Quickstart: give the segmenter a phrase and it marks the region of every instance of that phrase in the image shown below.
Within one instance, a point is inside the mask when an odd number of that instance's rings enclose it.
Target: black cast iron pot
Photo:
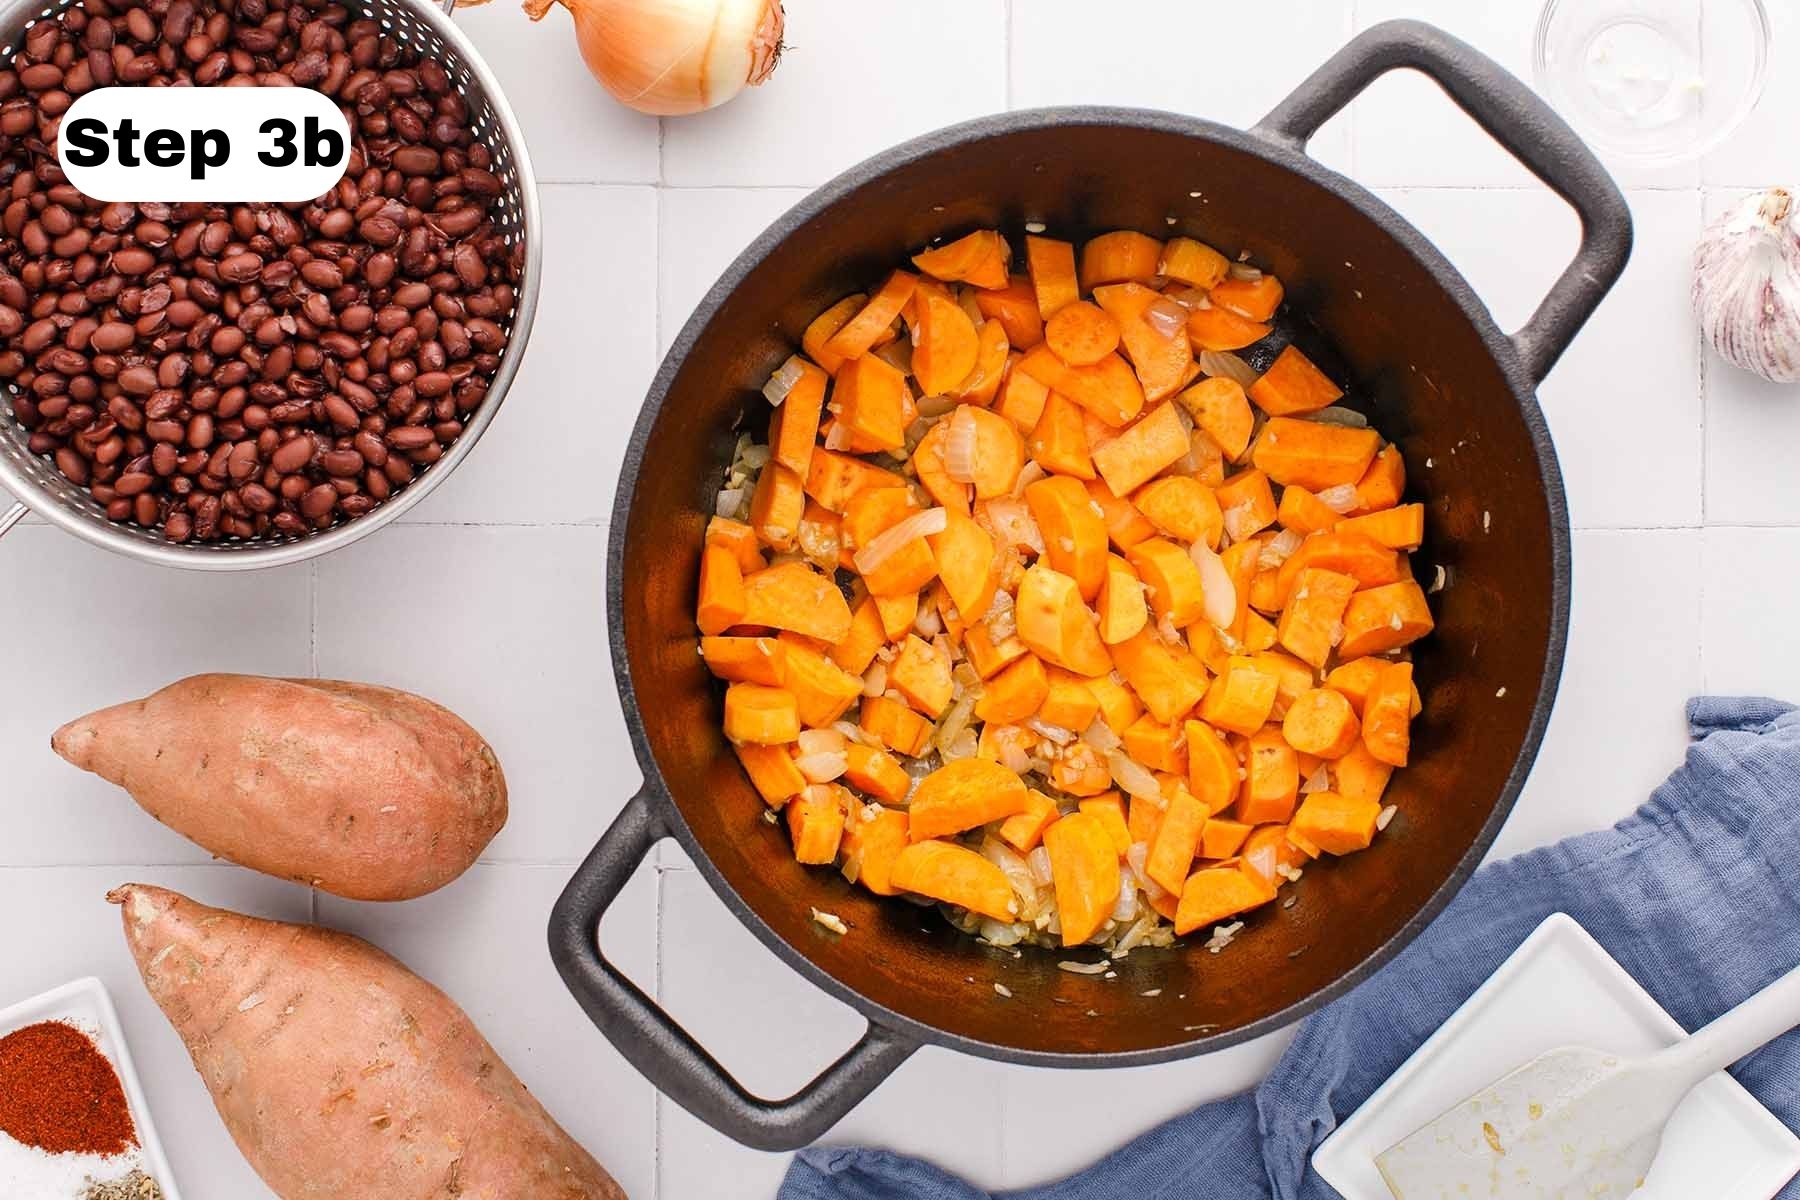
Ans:
[[[1541,739],[1560,672],[1569,602],[1569,537],[1561,476],[1533,390],[1621,272],[1630,248],[1630,215],[1618,190],[1573,133],[1521,84],[1469,47],[1421,23],[1379,25],[1351,42],[1248,133],[1171,113],[1101,108],[1034,110],[986,118],[921,137],[851,169],[785,214],[727,269],[675,342],[648,394],[625,461],[610,541],[608,607],[617,684],[645,783],[570,882],[550,921],[551,950],[565,981],[602,1032],[662,1091],[729,1136],[761,1148],[794,1148],[823,1133],[926,1041],[1006,1061],[1065,1067],[1114,1067],[1160,1062],[1219,1049],[1289,1023],[1365,979],[1428,924],[1473,870],[1515,801]],[[1224,954],[1188,946],[1131,953],[1112,981],[1059,970],[1064,953],[1026,949],[1021,959],[956,933],[933,913],[853,888],[834,872],[799,866],[721,737],[718,693],[697,655],[692,617],[702,532],[740,424],[760,430],[767,411],[758,390],[817,311],[872,282],[936,236],[989,226],[1015,231],[1031,220],[1066,238],[1127,226],[1161,236],[1188,233],[1274,270],[1311,327],[1287,331],[1329,362],[1406,460],[1412,496],[1428,506],[1424,577],[1445,566],[1452,583],[1434,597],[1438,630],[1415,650],[1425,709],[1414,730],[1413,761],[1388,790],[1400,813],[1371,852],[1316,865],[1296,889],[1297,904],[1261,910]],[[1401,67],[1421,70],[1579,213],[1584,231],[1577,257],[1524,328],[1509,336],[1432,244],[1373,196],[1305,156],[1307,139],[1378,75]],[[656,841],[676,837],[732,911],[780,957],[869,1018],[868,1033],[803,1091],[779,1103],[755,1098],[598,952],[597,921]],[[841,914],[852,932],[833,936],[810,920],[810,907]]]

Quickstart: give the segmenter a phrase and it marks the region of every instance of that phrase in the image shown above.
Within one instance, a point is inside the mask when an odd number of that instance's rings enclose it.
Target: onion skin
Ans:
[[[1694,254],[1693,306],[1704,340],[1727,362],[1777,383],[1800,383],[1800,206],[1789,191],[1776,187],[1743,202],[1712,223],[1703,234]]]
[[[620,102],[640,112],[658,116],[688,115],[718,106],[735,97],[745,86],[760,85],[774,70],[782,48],[784,14],[780,0],[525,0],[524,9],[533,20],[540,20],[554,3],[561,3],[573,16],[578,44],[588,69]]]

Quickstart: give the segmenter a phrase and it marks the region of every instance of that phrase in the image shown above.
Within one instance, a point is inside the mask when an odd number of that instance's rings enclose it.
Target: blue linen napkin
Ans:
[[[1254,1091],[1214,1102],[1156,1128],[1085,1171],[1047,1186],[1004,1193],[1011,1200],[1181,1200],[1201,1194],[1226,1200],[1335,1200],[1337,1193],[1309,1168],[1311,1152],[1483,983],[1545,917],[1560,910],[1574,917],[1689,1030],[1713,1019],[1800,962],[1800,712],[1786,704],[1758,698],[1698,698],[1687,706],[1693,743],[1685,761],[1638,811],[1611,829],[1583,835],[1482,868],[1439,918],[1401,954],[1352,993],[1308,1018],[1270,1076]],[[922,1161],[880,1150],[812,1147],[795,1157],[778,1200],[991,1200],[988,1193]],[[1732,1074],[1789,1127],[1800,1131],[1800,1035],[1789,1034],[1742,1060]],[[1800,1182],[1789,1182],[1780,1200],[1800,1200]]]

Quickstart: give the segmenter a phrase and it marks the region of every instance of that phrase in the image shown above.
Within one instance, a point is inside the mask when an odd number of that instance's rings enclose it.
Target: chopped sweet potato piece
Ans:
[[[1410,743],[1410,722],[1413,699],[1412,665],[1409,661],[1388,664],[1373,681],[1363,707],[1362,740],[1370,755],[1379,761],[1398,768],[1407,765]]]
[[[1161,538],[1151,538],[1139,543],[1130,550],[1128,558],[1143,583],[1150,608],[1157,616],[1182,629],[1204,618],[1205,602],[1200,571],[1188,551],[1176,544]]]
[[[993,401],[1008,371],[1010,351],[1004,328],[996,321],[986,321],[977,329],[978,347],[976,366],[956,387],[952,394],[968,404],[986,406]]]
[[[1190,443],[1187,429],[1172,403],[1165,401],[1106,444],[1093,449],[1092,456],[1096,469],[1116,496],[1126,496],[1188,453]]]
[[[867,670],[875,655],[888,640],[881,619],[877,603],[872,597],[865,597],[855,609],[849,631],[843,638],[828,648],[827,655],[837,666],[853,674],[860,675]]]
[[[761,540],[773,547],[784,550],[793,548],[806,501],[801,477],[779,463],[771,462],[764,466],[752,496],[750,522]]]
[[[1123,426],[1139,414],[1145,404],[1142,387],[1131,367],[1115,352],[1090,365],[1076,366],[1065,362],[1044,343],[1024,354],[1014,368],[1033,376],[1052,390],[1065,395],[1111,428]]]
[[[1029,648],[1049,662],[1083,676],[1101,675],[1110,669],[1112,659],[1099,635],[1096,619],[1083,602],[1076,579],[1039,562],[1025,571],[1015,602],[1015,618],[1019,636]]]
[[[715,516],[709,519],[704,536],[704,546],[720,546],[730,551],[742,574],[747,574],[764,569],[767,564],[754,530],[748,524],[722,517]]]
[[[1185,732],[1181,723],[1166,724],[1158,722],[1151,716],[1145,715],[1132,723],[1121,735],[1124,750],[1130,757],[1155,771],[1185,775],[1188,768]]]
[[[1058,668],[1047,668],[1048,688],[1045,698],[1036,715],[1040,721],[1079,733],[1087,728],[1099,714],[1099,702],[1083,678]]]
[[[1042,661],[1033,655],[1027,654],[985,682],[982,693],[973,711],[978,719],[1002,724],[1016,724],[1035,714],[1049,693],[1049,681]]]
[[[1278,597],[1284,605],[1289,601],[1301,571],[1311,568],[1324,569],[1352,577],[1360,589],[1397,582],[1407,576],[1404,561],[1398,553],[1361,534],[1352,532],[1330,532],[1310,536],[1283,562],[1278,577]]]
[[[1207,806],[1186,790],[1178,788],[1168,802],[1146,857],[1145,875],[1169,892],[1181,892],[1190,868],[1199,849],[1203,829],[1209,817]]]
[[[1271,417],[1256,438],[1251,451],[1251,462],[1276,482],[1286,486],[1296,484],[1317,491],[1344,484],[1356,484],[1378,452],[1380,436],[1374,429],[1349,427],[1287,417]]]
[[[905,480],[898,475],[850,455],[837,453],[820,447],[815,449],[811,457],[804,485],[805,493],[829,510],[842,513],[847,504],[859,492],[875,487],[897,487],[905,485]]]
[[[1203,827],[1198,854],[1199,858],[1214,860],[1230,858],[1238,854],[1252,831],[1252,827],[1240,822],[1223,818],[1210,818]]]
[[[879,355],[865,354],[847,361],[839,369],[832,398],[832,407],[838,421],[854,434],[862,438],[870,450],[898,450],[905,446],[907,387],[904,375]]]
[[[1344,613],[1344,636],[1339,648],[1340,655],[1347,659],[1369,654],[1378,654],[1405,646],[1429,633],[1435,625],[1425,595],[1414,580],[1408,579],[1359,591],[1352,598]]]
[[[809,323],[803,335],[802,346],[804,353],[829,375],[833,375],[848,356],[828,349],[827,342],[866,306],[868,298],[862,292],[845,297],[822,312]]]
[[[1214,248],[1191,238],[1177,237],[1169,240],[1163,245],[1156,274],[1192,287],[1210,289],[1224,279],[1229,267],[1228,259]]]
[[[1079,300],[1063,306],[1045,322],[1044,337],[1049,348],[1067,364],[1078,366],[1092,365],[1113,353],[1120,345],[1120,325],[1113,316],[1092,302]]]
[[[912,633],[902,643],[901,652],[888,667],[888,684],[900,693],[915,710],[934,720],[948,708],[953,698],[954,688],[950,662],[928,643]]]
[[[968,282],[980,288],[1002,288],[1006,286],[1009,251],[1002,235],[993,230],[980,230],[941,246],[929,248],[912,257],[912,262],[922,273],[944,282]]]
[[[1303,692],[1289,707],[1282,724],[1283,736],[1297,751],[1325,759],[1340,759],[1356,744],[1361,732],[1360,723],[1348,700],[1340,693],[1330,689],[1313,688]]]
[[[1365,849],[1372,843],[1377,828],[1381,807],[1377,802],[1360,798],[1352,799],[1330,791],[1318,791],[1307,796],[1295,814],[1290,827],[1290,835],[1298,835],[1327,853],[1342,855]]]
[[[970,512],[971,486],[951,478],[943,461],[943,448],[950,431],[948,422],[940,421],[929,429],[915,447],[911,461],[919,481],[937,502],[948,511],[966,515]]]
[[[1381,798],[1394,768],[1390,765],[1374,758],[1360,741],[1349,753],[1332,764],[1331,774],[1335,790],[1344,796],[1378,802]]]
[[[1003,288],[978,291],[975,296],[976,306],[985,317],[1002,325],[1010,345],[1020,350],[1028,349],[1042,341],[1044,322],[1039,310],[1037,296],[1029,277],[1014,275]]]
[[[1028,755],[1040,740],[1035,732],[1027,727],[994,723],[982,723],[980,735],[977,742],[977,756],[989,761],[1003,763],[1016,762],[1019,754]]]
[[[849,741],[845,746],[846,764],[845,779],[865,793],[890,803],[897,803],[906,797],[911,785],[910,777],[894,758],[883,749]]]
[[[1268,718],[1278,690],[1278,678],[1262,669],[1256,661],[1247,657],[1234,657],[1229,660],[1228,668],[1213,681],[1201,704],[1201,717],[1216,727],[1249,736],[1257,732]]]
[[[1192,348],[1185,334],[1185,310],[1159,293],[1135,281],[1098,287],[1094,293],[1095,302],[1118,323],[1124,355],[1131,363],[1143,388],[1148,403],[1172,396],[1184,386],[1193,372]],[[1177,321],[1173,333],[1167,333],[1148,319],[1148,312],[1154,305],[1169,310]]]
[[[823,351],[848,361],[865,354],[875,346],[889,339],[893,323],[912,298],[918,279],[910,273],[896,270],[884,282],[882,286],[858,311],[824,342]]]
[[[778,639],[766,637],[741,637],[703,636],[700,640],[700,655],[713,675],[729,681],[758,683],[781,687],[785,677],[785,648]]]
[[[802,562],[788,561],[756,572],[744,578],[745,608],[743,624],[790,630],[829,644],[839,641],[849,633],[852,622],[849,607],[833,581]]]
[[[735,683],[728,686],[724,706],[724,731],[731,742],[770,745],[794,742],[799,735],[800,721],[796,698],[785,689],[750,683]]]
[[[965,908],[997,921],[1010,922],[1017,917],[1017,903],[1011,886],[1001,869],[977,852],[947,841],[915,841],[896,855],[890,870],[889,883],[893,888]]]
[[[733,552],[724,545],[708,544],[702,550],[696,620],[701,632],[708,635],[718,634],[745,621],[748,606],[744,579]]]
[[[909,843],[907,834],[908,820],[905,812],[874,806],[861,806],[860,811],[853,811],[847,816],[841,844],[844,874],[877,895],[889,896],[899,894],[892,882],[893,863]]]
[[[1336,532],[1361,534],[1386,547],[1398,550],[1413,550],[1421,546],[1424,535],[1424,506],[1418,502],[1367,513],[1363,515],[1338,521],[1335,526]]]
[[[1304,868],[1309,856],[1288,838],[1288,826],[1277,824],[1254,829],[1240,851],[1240,871],[1273,890],[1289,879],[1287,874]]]
[[[997,393],[993,410],[1008,420],[1023,434],[1031,434],[1041,419],[1051,392],[1046,384],[1016,367],[1020,356],[1012,356]]]
[[[1356,485],[1356,516],[1392,508],[1398,504],[1405,488],[1405,465],[1398,447],[1389,444],[1378,453]]]
[[[1111,673],[1107,675],[1085,678],[1084,684],[1095,698],[1101,719],[1116,734],[1121,734],[1137,717],[1142,710],[1132,690]]]
[[[1202,379],[1181,393],[1177,399],[1193,418],[1197,426],[1208,434],[1227,458],[1235,462],[1241,460],[1246,452],[1254,429],[1255,418],[1243,388],[1236,380],[1224,376]]]
[[[1126,818],[1124,801],[1118,791],[1110,791],[1101,795],[1078,801],[1077,810],[1094,817],[1104,826],[1118,855],[1123,858],[1131,844]]]
[[[998,581],[994,568],[995,550],[992,538],[971,518],[948,510],[945,530],[926,537],[934,560],[936,573],[958,611],[966,620],[979,621],[987,612],[995,597]]]
[[[1108,645],[1115,645],[1136,635],[1148,622],[1148,610],[1141,582],[1136,572],[1127,561],[1115,555],[1108,555],[1102,584],[1097,601],[1100,637]]]
[[[873,596],[881,622],[885,639],[889,641],[897,641],[904,637],[914,624],[919,610],[919,593],[909,591],[896,596]]]
[[[1025,809],[1001,821],[996,835],[1020,854],[1028,854],[1040,844],[1043,834],[1060,816],[1058,805],[1054,800],[1035,789],[1028,789]]]
[[[1298,485],[1289,485],[1284,487],[1277,510],[1277,521],[1283,528],[1307,535],[1332,529],[1341,523],[1340,515],[1322,501],[1312,492]]]
[[[786,815],[797,862],[810,865],[827,865],[835,863],[844,829],[846,804],[850,798],[843,788],[831,784],[815,784],[809,786],[794,800],[787,805]]]
[[[1313,685],[1315,676],[1313,669],[1288,654],[1273,650],[1263,650],[1250,655],[1260,669],[1276,676],[1278,683],[1276,702],[1271,711],[1271,718],[1280,719],[1298,696]]]
[[[915,842],[951,835],[1023,812],[1027,802],[1027,789],[1018,774],[997,763],[977,757],[950,761],[922,779],[914,791],[909,810],[911,839]]]
[[[1330,406],[1343,396],[1342,390],[1328,377],[1296,346],[1290,344],[1277,357],[1272,365],[1250,388],[1250,398],[1271,417],[1308,413]]]
[[[1157,529],[1131,502],[1129,498],[1114,495],[1109,487],[1095,476],[1088,476],[1086,484],[1089,499],[1099,508],[1110,541],[1122,554],[1143,540],[1154,535]]]
[[[1169,475],[1146,483],[1133,494],[1132,502],[1158,530],[1185,543],[1202,542],[1216,551],[1220,543],[1223,530],[1223,511],[1214,491],[1191,476]]]
[[[789,389],[783,403],[774,409],[769,425],[769,444],[773,461],[787,468],[799,479],[805,479],[817,438],[828,378],[821,368],[796,356],[790,356],[783,369],[797,369],[800,374]]]
[[[1272,274],[1264,273],[1254,278],[1244,279],[1233,277],[1223,280],[1209,289],[1208,299],[1216,307],[1221,307],[1251,321],[1266,322],[1273,316],[1283,299],[1284,290],[1280,280]]]
[[[1184,725],[1187,743],[1188,785],[1193,795],[1212,813],[1222,812],[1236,800],[1240,787],[1241,768],[1235,751],[1212,727],[1202,721],[1188,720]]]
[[[1113,647],[1113,658],[1118,670],[1155,719],[1166,726],[1183,718],[1207,692],[1206,670],[1192,655],[1162,642],[1151,630],[1147,629]]]
[[[1120,884],[1119,856],[1110,835],[1099,818],[1077,811],[1057,820],[1044,831],[1043,844],[1048,849],[1064,947],[1078,945],[1092,938],[1109,918],[1118,899]]]
[[[1174,921],[1177,934],[1187,934],[1206,926],[1216,924],[1274,899],[1274,889],[1270,885],[1259,886],[1258,881],[1241,871],[1227,867],[1214,867],[1197,871],[1186,880],[1180,892],[1179,906]]]
[[[1068,476],[1083,480],[1096,479],[1080,408],[1060,393],[1046,390],[1046,398],[1039,417],[1028,438],[1026,448],[1031,459],[1054,476]]]
[[[841,669],[817,650],[802,644],[790,633],[781,635],[786,659],[786,677],[783,686],[794,695],[802,724],[813,729],[831,725],[858,700],[862,691],[862,679]]]
[[[1251,734],[1246,753],[1244,783],[1236,812],[1239,820],[1252,825],[1286,822],[1292,814],[1299,784],[1297,756],[1278,726],[1268,726]]]
[[[938,286],[921,284],[914,294],[914,342],[911,360],[912,372],[923,396],[949,395],[975,368],[979,357],[980,341],[973,322],[952,297]]]
[[[1044,541],[1044,561],[1052,568],[1074,579],[1082,600],[1091,600],[1098,596],[1105,575],[1107,556],[1107,533],[1102,519],[1093,509],[1086,488],[1076,479],[1065,476],[1051,476],[1033,482],[1025,488],[1024,497]]]
[[[972,625],[966,632],[963,639],[965,656],[981,678],[987,679],[1028,653],[1028,646],[1015,634],[995,643],[985,626]]]
[[[1084,243],[1081,254],[1080,287],[1082,291],[1091,291],[1101,285],[1129,281],[1146,282],[1156,277],[1162,253],[1162,242],[1133,230],[1121,230],[1098,235]]]
[[[1299,659],[1317,669],[1323,668],[1332,651],[1334,640],[1358,582],[1350,576],[1321,568],[1307,567],[1299,572],[1277,625],[1277,638],[1281,645]]]
[[[1245,318],[1219,304],[1203,308],[1194,308],[1189,315],[1186,331],[1194,351],[1230,352],[1245,348],[1269,335],[1272,326]]]
[[[910,757],[918,757],[923,753],[931,733],[931,723],[902,703],[882,696],[864,698],[860,710],[860,727],[890,749]]]
[[[807,781],[795,765],[789,747],[783,744],[740,743],[732,747],[756,790],[770,807],[778,808],[805,789]]]
[[[1041,318],[1046,321],[1062,307],[1079,300],[1081,289],[1078,283],[1073,245],[1069,242],[1029,234],[1025,239],[1027,268]]]

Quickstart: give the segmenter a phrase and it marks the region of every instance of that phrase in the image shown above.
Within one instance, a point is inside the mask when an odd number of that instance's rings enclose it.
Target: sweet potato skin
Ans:
[[[508,811],[506,783],[495,753],[476,732],[447,709],[407,692],[354,682],[211,674],[187,678],[139,700],[104,709],[66,724],[52,736],[52,747],[65,759],[126,789],[148,813],[223,859],[358,900],[401,900],[426,894],[462,875],[504,825]]]
[[[172,891],[128,883],[107,897],[122,907],[125,936],[147,988],[184,1041],[233,1139],[252,1167],[282,1200],[378,1197],[391,1200],[623,1200],[625,1194],[599,1164],[558,1126],[452,1000],[382,951],[355,937],[318,927],[263,920],[205,906]]]

